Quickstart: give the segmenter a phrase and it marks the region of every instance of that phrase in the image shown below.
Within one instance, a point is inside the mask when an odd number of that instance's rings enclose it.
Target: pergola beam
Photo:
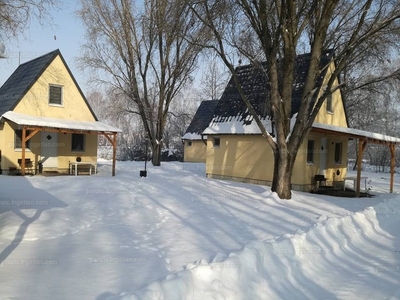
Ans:
[[[22,135],[21,139],[22,145],[21,144],[22,152],[21,157],[22,155],[21,164],[21,174],[24,175],[25,175],[25,154],[26,146],[25,148],[26,138],[26,128],[25,125],[22,129]]]
[[[94,131],[90,130],[87,131],[63,128],[57,128],[38,126],[22,126],[22,134],[21,141],[22,139],[21,167],[21,175],[25,175],[25,166],[26,148],[25,143],[30,139],[39,132],[44,131],[51,132],[66,133],[87,134],[91,134],[104,135],[113,146],[113,153],[112,172],[112,176],[115,176],[116,160],[116,150],[117,144],[116,140],[117,132]],[[26,136],[27,130],[32,131],[28,136]],[[109,136],[112,135],[112,138]]]
[[[113,137],[112,138],[106,133],[102,133],[112,145],[113,147],[113,155],[112,172],[112,176],[115,176],[116,160],[116,148],[117,144],[116,139],[116,133],[113,133]]]
[[[395,144],[392,144],[388,147],[390,147],[391,157],[391,161],[390,168],[391,172],[390,183],[390,193],[393,193],[394,178],[395,164]]]
[[[390,150],[391,156],[390,171],[391,169],[390,186],[390,192],[393,192],[394,173],[395,165],[395,147],[397,143],[400,143],[398,138],[387,137],[380,139],[379,137],[375,138],[368,135],[369,132],[364,136],[357,133],[345,132],[322,128],[317,128],[313,127],[310,131],[323,134],[333,135],[351,138],[359,140],[358,151],[357,171],[356,190],[356,197],[360,197],[361,168],[362,156],[366,147],[367,143],[379,144],[388,146]]]
[[[365,140],[361,140],[360,138],[358,148],[358,154],[357,171],[356,190],[356,197],[359,198],[360,196],[360,187],[361,175],[361,171],[362,157],[366,147],[367,143],[367,141]]]

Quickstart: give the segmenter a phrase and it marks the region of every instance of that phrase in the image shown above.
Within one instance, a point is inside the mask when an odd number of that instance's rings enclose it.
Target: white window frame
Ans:
[[[213,137],[212,140],[213,148],[220,148],[221,141],[220,137]],[[218,145],[216,145],[216,140],[218,140]]]
[[[49,89],[48,104],[51,106],[56,106],[61,107],[65,106],[63,105],[64,101],[63,102],[64,92],[64,87],[61,85],[53,84],[49,84]],[[60,88],[61,90],[61,102],[60,104],[56,103],[52,103],[50,102],[51,98],[50,95],[51,87],[53,87]]]

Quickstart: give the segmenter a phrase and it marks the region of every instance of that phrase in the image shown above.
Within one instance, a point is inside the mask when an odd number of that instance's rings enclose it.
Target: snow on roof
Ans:
[[[1,116],[1,121],[5,121],[3,120],[6,119],[15,123],[19,125],[34,126],[38,126],[50,128],[64,129],[68,129],[84,131],[121,132],[123,131],[116,127],[97,121],[82,121],[53,118],[46,117],[34,116],[18,113],[12,111],[8,111]]]
[[[312,127],[316,129],[320,129],[338,132],[350,135],[354,137],[364,137],[368,139],[372,139],[376,140],[396,143],[400,143],[400,138],[367,131],[351,128],[342,127],[338,126],[318,123],[314,123]]]
[[[260,129],[249,115],[244,122],[242,116],[238,116],[224,121],[225,122],[218,122],[218,117],[214,117],[209,126],[209,127],[204,130],[203,134],[261,134]],[[400,138],[357,129],[318,123],[314,123],[312,128],[317,129],[321,129],[346,134],[356,138],[361,137],[382,141],[396,143],[400,143]],[[271,121],[267,119],[261,119],[262,122],[267,132],[272,132]],[[297,114],[295,114],[291,119],[291,129],[293,128]]]
[[[207,128],[204,130],[203,134],[262,134],[258,126],[254,121],[251,115],[247,115],[247,116],[244,120],[242,115],[237,115],[239,116],[226,118],[220,123],[220,117],[214,117]],[[261,119],[261,123],[262,122],[267,132],[272,132],[271,120],[267,119]]]
[[[200,134],[192,132],[193,133],[186,132],[188,133],[185,133],[182,137],[182,139],[191,140],[201,140],[202,138]]]

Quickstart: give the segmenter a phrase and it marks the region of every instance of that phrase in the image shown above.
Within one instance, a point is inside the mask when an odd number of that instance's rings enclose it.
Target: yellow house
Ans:
[[[84,167],[91,171],[96,167],[97,158],[97,142],[99,134],[104,135],[112,143],[114,152],[113,159],[113,176],[115,172],[116,134],[122,131],[115,127],[99,122],[71,72],[59,50],[56,50],[20,65],[0,89],[0,136],[1,168],[2,174],[13,173],[20,170],[23,175],[28,167],[34,172],[47,171],[67,173],[75,171],[75,167],[80,169]]]
[[[203,133],[207,137],[206,177],[272,185],[274,162],[272,150],[249,114],[245,105],[241,99],[233,80],[231,79],[216,107],[213,119]],[[315,125],[299,149],[292,175],[292,190],[309,191],[315,188],[316,175],[322,175],[330,185],[343,185],[343,181],[346,176],[348,136],[322,130],[320,125],[347,128],[348,124],[344,104],[339,88],[326,100],[315,120]],[[238,77],[244,91],[260,116],[267,130],[273,135],[273,128],[270,120],[271,112],[266,97],[268,90],[266,76],[250,65],[237,67]],[[308,66],[309,56],[305,54],[297,57],[297,74],[294,85],[292,104],[292,120],[294,120],[299,109],[305,71]],[[323,58],[322,66],[328,66],[325,72],[330,72],[334,66],[332,55],[329,51]],[[326,79],[323,72],[318,83],[320,94],[323,90]]]
[[[184,162],[206,162],[207,142],[206,144],[207,137],[202,135],[203,131],[207,128],[213,116],[214,110],[219,100],[209,100],[207,101],[202,101],[195,114],[193,118],[182,139],[184,146]]]

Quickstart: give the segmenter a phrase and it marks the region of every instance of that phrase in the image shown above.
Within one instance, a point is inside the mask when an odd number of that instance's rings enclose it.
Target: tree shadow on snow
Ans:
[[[2,237],[1,232],[8,228],[6,227],[14,225],[8,223],[11,217],[10,212],[19,217],[23,221],[19,226],[14,238],[0,253],[0,264],[4,262],[10,255],[20,244],[23,240],[29,226],[34,222],[39,219],[43,211],[54,208],[59,208],[68,206],[64,202],[51,195],[45,191],[32,186],[29,180],[24,177],[5,176],[1,176],[0,187],[1,187],[0,196],[0,241]],[[15,222],[13,219],[11,222]]]

